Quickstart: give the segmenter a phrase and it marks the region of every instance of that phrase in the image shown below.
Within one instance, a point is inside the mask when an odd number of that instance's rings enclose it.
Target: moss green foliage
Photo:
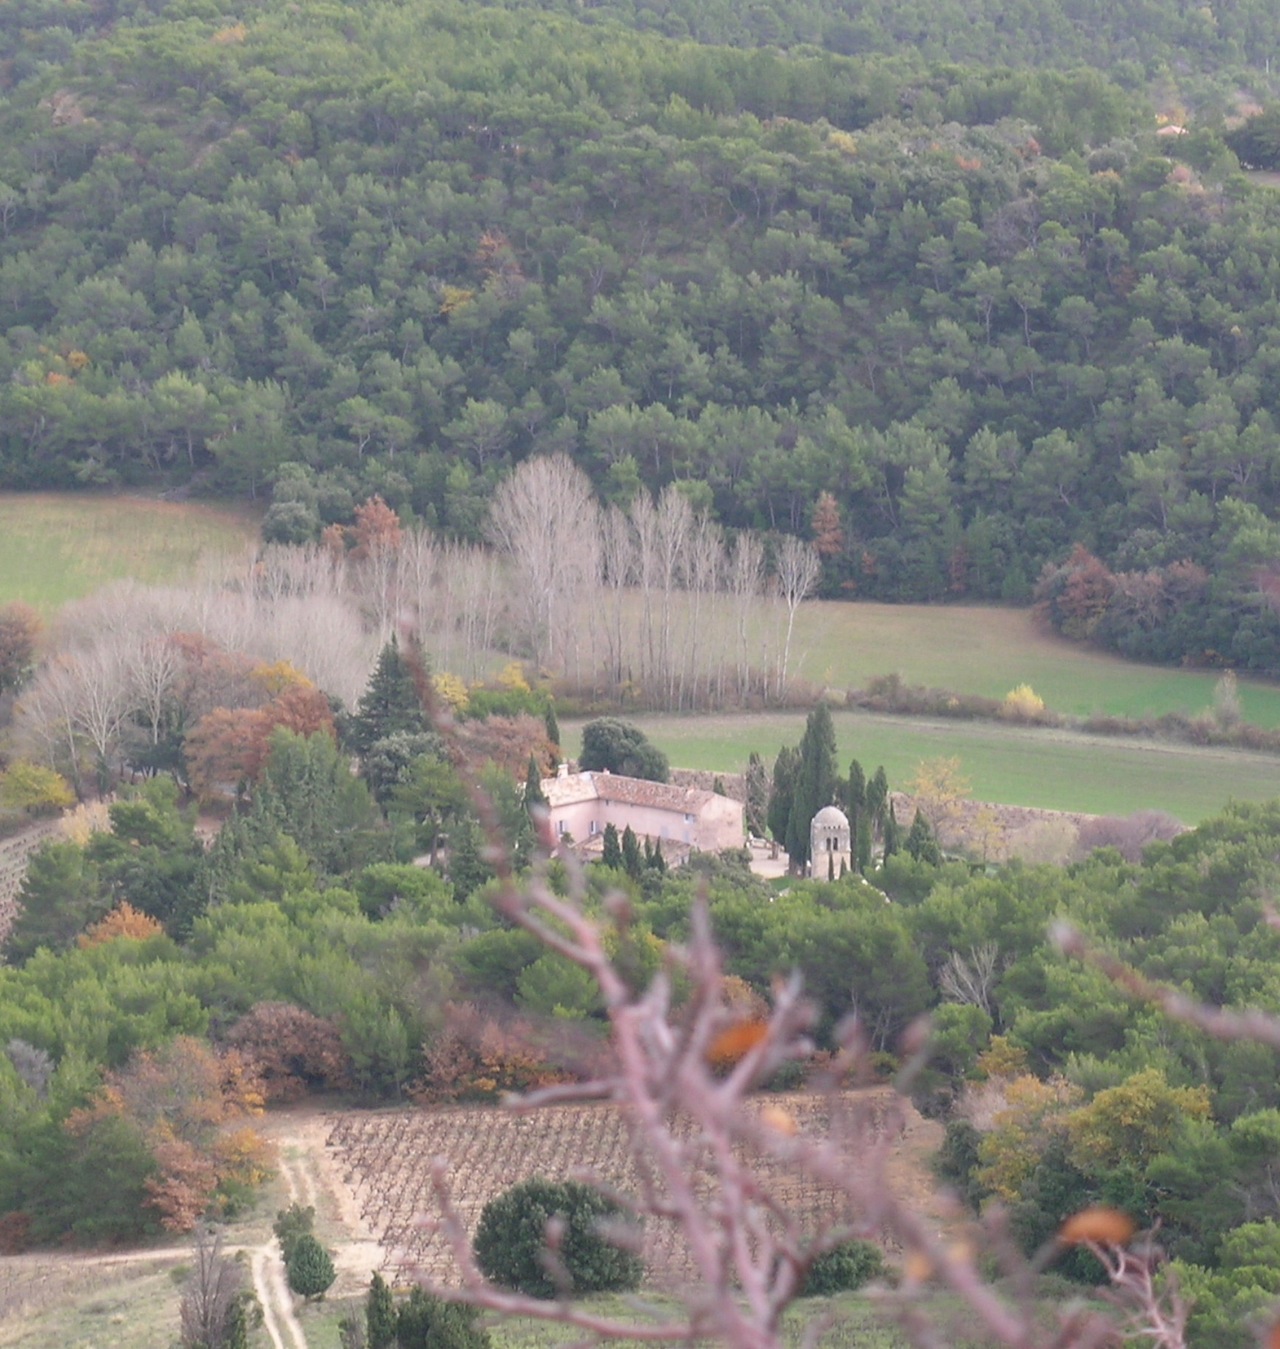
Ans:
[[[490,1335],[478,1323],[479,1314],[476,1309],[445,1302],[415,1287],[396,1311],[394,1349],[490,1349]],[[371,1323],[369,1349],[375,1349]]]
[[[548,1221],[559,1220],[564,1228],[557,1249],[574,1294],[626,1290],[638,1287],[643,1267],[638,1255],[613,1243],[599,1229],[599,1224],[623,1220],[619,1208],[593,1188],[576,1182],[557,1182],[536,1178],[517,1185],[488,1203],[482,1212],[473,1245],[479,1267],[492,1282],[541,1298],[554,1298],[560,1290],[542,1258],[546,1249]]]
[[[669,773],[669,762],[666,755],[649,742],[643,731],[634,724],[615,717],[601,717],[582,726],[579,765],[583,771],[607,771],[621,775],[666,783]]]
[[[857,1289],[885,1274],[886,1268],[881,1249],[872,1242],[855,1240],[842,1243],[816,1257],[808,1270],[803,1289],[804,1296],[824,1296]]]
[[[290,1246],[290,1255],[286,1262],[286,1270],[289,1286],[294,1292],[309,1300],[322,1297],[334,1281],[336,1274],[331,1257],[315,1237],[308,1232],[292,1235]]]

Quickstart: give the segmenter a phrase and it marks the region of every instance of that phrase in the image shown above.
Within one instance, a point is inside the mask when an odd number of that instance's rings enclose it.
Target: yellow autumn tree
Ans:
[[[1065,1121],[1072,1162],[1083,1170],[1115,1167],[1126,1161],[1141,1168],[1172,1144],[1187,1119],[1208,1120],[1211,1114],[1209,1087],[1171,1087],[1160,1068],[1149,1068],[1133,1075],[1117,1086],[1098,1092],[1092,1101],[1069,1114]]]
[[[126,901],[122,902],[78,937],[78,945],[82,948],[88,948],[123,939],[127,940],[144,941],[163,934],[163,925],[151,916],[136,909]]]
[[[984,1188],[1007,1202],[1016,1200],[1052,1140],[1062,1132],[1066,1115],[1079,1100],[1081,1093],[1079,1088],[1059,1076],[1044,1082],[1029,1073],[1009,1081],[1004,1090],[1003,1107],[995,1112],[992,1128],[984,1134],[979,1145],[979,1166],[974,1177]]]

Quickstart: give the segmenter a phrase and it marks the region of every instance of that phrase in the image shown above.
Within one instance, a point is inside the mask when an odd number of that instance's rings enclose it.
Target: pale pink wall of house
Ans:
[[[558,835],[567,832],[576,843],[603,832],[606,825],[612,823],[620,835],[629,824],[637,836],[686,843],[702,851],[719,851],[742,846],[744,839],[743,810],[741,804],[728,798],[716,797],[693,813],[665,809],[660,807],[596,799],[553,806],[551,812],[553,828]]]

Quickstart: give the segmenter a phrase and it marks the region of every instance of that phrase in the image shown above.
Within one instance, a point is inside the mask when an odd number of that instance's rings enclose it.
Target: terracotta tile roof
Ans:
[[[542,788],[550,806],[555,807],[596,799],[667,810],[684,814],[697,814],[709,803],[716,799],[715,794],[704,790],[659,783],[602,772],[585,772],[542,781]]]

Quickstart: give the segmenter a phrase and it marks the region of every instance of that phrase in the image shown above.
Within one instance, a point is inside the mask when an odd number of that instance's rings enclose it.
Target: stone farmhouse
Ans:
[[[709,791],[654,782],[611,774],[607,771],[571,773],[563,764],[557,777],[542,781],[554,833],[589,855],[601,847],[605,827],[611,823],[621,835],[629,825],[638,839],[660,843],[668,864],[683,860],[692,851],[718,851],[742,847],[745,840],[744,804]]]

